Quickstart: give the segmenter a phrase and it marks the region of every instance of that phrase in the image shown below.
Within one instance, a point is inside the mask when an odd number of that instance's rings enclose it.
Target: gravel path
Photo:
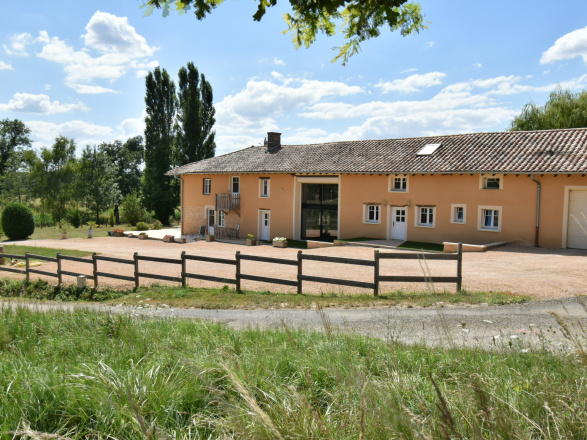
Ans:
[[[537,299],[554,299],[587,294],[587,251],[539,249],[525,247],[505,246],[483,253],[465,253],[463,259],[463,287],[470,291],[504,291],[529,295]],[[42,240],[28,240],[25,245],[84,250],[108,256],[130,259],[135,251],[143,255],[178,259],[182,251],[191,254],[233,259],[237,250],[244,254],[267,256],[296,260],[297,249],[280,249],[269,246],[248,247],[232,244],[200,241],[186,244],[166,243],[155,240],[139,240],[135,238],[100,237],[92,239]],[[383,260],[381,274],[420,275],[427,269],[432,275],[454,276],[456,272],[455,262],[431,261],[420,264],[418,260]],[[316,262],[304,262],[304,274],[365,281],[372,281],[373,268]],[[295,279],[297,267],[244,261],[241,268],[244,273],[277,278]],[[372,248],[349,246],[304,250],[304,253],[351,258],[373,259],[374,252]],[[234,266],[189,261],[187,271],[230,278],[234,278]],[[139,270],[163,275],[180,276],[180,265],[145,262],[141,261]],[[367,290],[315,283],[304,283],[304,293],[341,292],[371,292]],[[295,292],[295,288],[243,280],[243,290]],[[123,275],[133,275],[133,266],[101,262],[98,270]],[[382,292],[400,289],[413,290],[425,290],[429,288],[425,284],[393,283],[382,284]],[[63,263],[65,270],[90,274],[92,265],[67,261]],[[112,279],[100,278],[100,286],[109,285],[115,287],[133,287],[132,283]],[[195,287],[216,286],[208,281],[189,280],[190,285]],[[454,284],[433,286],[437,290],[455,291]],[[55,264],[44,265],[43,270],[55,271]],[[74,282],[74,278],[66,277],[66,282]],[[141,284],[153,282],[146,279]]]
[[[586,335],[582,328],[587,328],[587,311],[583,303],[576,298],[567,298],[559,300],[536,301],[519,305],[428,308],[329,309],[325,310],[222,310],[176,309],[168,307],[151,308],[78,304],[21,302],[5,300],[0,305],[9,306],[21,305],[40,310],[86,308],[114,313],[123,313],[154,318],[173,318],[177,317],[217,321],[238,329],[254,328],[269,329],[289,327],[324,331],[356,333],[409,344],[420,343],[430,346],[473,346],[487,348],[512,347],[516,349],[525,349],[529,347],[544,347],[554,351],[561,350],[567,352],[574,349],[572,342],[566,338],[551,312],[560,316],[572,331],[584,344]]]

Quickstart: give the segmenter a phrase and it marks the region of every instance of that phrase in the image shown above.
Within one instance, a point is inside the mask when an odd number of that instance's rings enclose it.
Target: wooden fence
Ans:
[[[146,278],[181,283],[184,288],[190,278],[214,282],[235,284],[238,292],[242,291],[242,280],[246,280],[297,287],[297,293],[302,294],[304,281],[353,287],[372,289],[376,297],[379,293],[380,282],[389,282],[455,283],[457,291],[461,291],[462,281],[462,247],[459,242],[457,254],[407,253],[382,253],[375,249],[373,260],[334,257],[309,254],[298,251],[296,260],[242,254],[237,250],[234,260],[194,255],[187,255],[184,250],[178,259],[139,255],[135,252],[132,259],[125,259],[101,256],[94,253],[90,259],[62,255],[58,252],[56,257],[48,257],[27,253],[23,256],[19,255],[0,253],[0,257],[21,260],[25,260],[25,269],[20,269],[0,264],[0,271],[23,274],[29,282],[31,273],[58,278],[59,285],[63,284],[63,276],[79,277],[83,276],[87,279],[92,280],[96,289],[100,277],[134,282],[136,288],[140,287],[140,278]],[[435,260],[456,261],[456,276],[427,276],[381,275],[381,261],[386,259],[419,260],[424,261]],[[303,274],[304,260],[338,264],[373,267],[373,282],[307,275]],[[291,266],[297,266],[297,276],[293,279],[281,279],[242,273],[241,264],[243,260]],[[187,272],[187,262],[192,260],[209,263],[235,266],[235,278],[228,278]],[[154,262],[181,266],[180,276],[171,276],[144,272],[140,270],[140,261]],[[100,261],[132,266],[134,270],[133,276],[113,274],[105,271],[100,271],[98,267]],[[63,261],[72,261],[91,265],[91,273],[82,273],[67,271],[62,268]],[[30,267],[30,259],[57,263],[56,273]]]

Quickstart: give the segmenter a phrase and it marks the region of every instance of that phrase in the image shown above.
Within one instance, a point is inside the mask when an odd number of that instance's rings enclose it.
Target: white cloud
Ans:
[[[418,71],[418,68],[411,68],[400,72],[400,73],[405,74],[405,73],[409,73],[413,72]]]
[[[9,64],[5,62],[1,61],[0,62],[0,70],[14,70],[14,68]]]
[[[440,72],[430,72],[425,74],[414,74],[404,79],[400,79],[392,81],[380,82],[374,86],[380,88],[381,88],[383,93],[388,93],[393,91],[397,91],[403,93],[408,93],[419,92],[423,88],[427,88],[441,84],[443,78],[447,75]]]
[[[25,93],[16,93],[8,104],[0,104],[0,111],[10,111],[49,115],[57,113],[64,113],[76,111],[81,111],[86,112],[90,109],[82,102],[63,104],[58,101],[51,101],[48,95],[42,94],[36,95]]]
[[[545,64],[568,59],[572,59],[576,57],[582,57],[583,61],[587,64],[587,27],[575,30],[557,39],[553,46],[543,53],[540,62],[541,64]]]
[[[119,128],[122,137],[127,138],[145,134],[144,133],[146,112],[142,112],[144,113],[138,118],[129,118],[122,121]]]
[[[41,44],[41,49],[37,56],[44,59],[61,64],[66,74],[65,83],[70,87],[82,94],[113,93],[113,89],[96,84],[97,81],[104,80],[112,83],[130,71],[135,71],[136,77],[144,77],[149,69],[156,67],[159,63],[148,59],[158,49],[148,45],[146,39],[137,33],[134,27],[129,24],[127,17],[118,17],[111,14],[97,11],[93,16],[86,27],[87,34],[81,35],[86,46],[79,51],[58,37],[52,37],[45,31],[41,31],[35,42]],[[98,52],[97,57],[92,52]]]
[[[478,68],[482,68],[483,67],[481,63],[474,63],[473,66]]]
[[[426,43],[427,47],[431,48],[435,46],[436,42],[431,41]]]
[[[86,145],[98,144],[106,140],[111,140],[113,131],[111,127],[103,126],[98,125],[79,120],[74,120],[59,124],[43,121],[27,121],[26,124],[31,130],[31,136],[35,141],[34,146],[48,146],[53,144],[56,137],[60,135],[75,139],[79,152]]]
[[[21,34],[17,34],[10,36],[10,45],[3,45],[5,52],[9,55],[24,56],[28,56],[27,47],[34,42],[31,34],[27,33],[23,33]]]
[[[273,59],[273,63],[276,65],[280,66],[284,66],[287,64],[284,61],[275,57]]]

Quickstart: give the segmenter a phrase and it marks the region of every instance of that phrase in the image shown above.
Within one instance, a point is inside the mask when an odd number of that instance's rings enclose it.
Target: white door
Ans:
[[[571,190],[569,194],[569,208],[568,217],[567,240],[567,248],[582,249],[587,249],[587,190]]]
[[[406,221],[407,213],[407,209],[404,207],[391,207],[391,215],[389,220],[391,223],[390,227],[391,231],[391,239],[406,240],[407,236],[407,225]]]
[[[270,241],[270,210],[260,210],[260,228],[259,239],[265,241]]]

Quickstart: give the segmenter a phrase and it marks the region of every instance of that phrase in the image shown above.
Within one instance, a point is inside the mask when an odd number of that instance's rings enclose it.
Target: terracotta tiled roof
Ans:
[[[262,146],[254,146],[228,154],[185,165],[168,172],[173,175],[211,173],[405,173],[531,173],[587,173],[587,128],[576,129],[517,132],[479,133],[412,138],[376,140],[348,141],[302,145],[284,145],[271,151]],[[440,147],[430,155],[416,155],[425,145],[440,143]]]

